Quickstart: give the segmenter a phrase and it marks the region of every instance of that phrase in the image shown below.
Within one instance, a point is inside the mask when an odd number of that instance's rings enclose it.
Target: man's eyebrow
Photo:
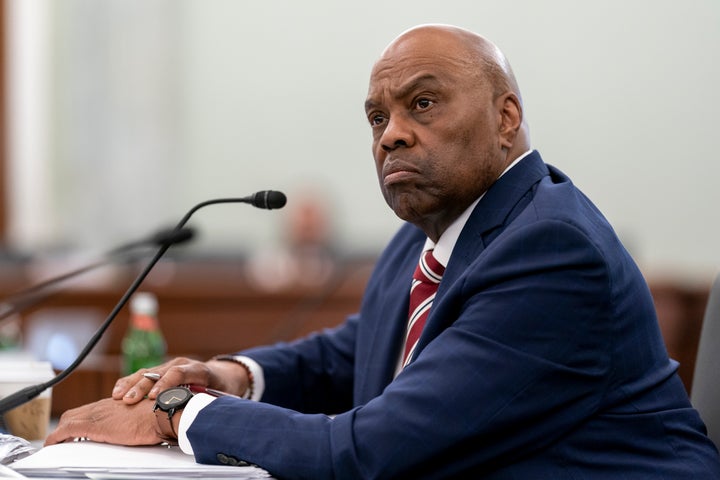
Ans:
[[[366,113],[376,106],[376,104],[373,100],[369,99],[367,101],[366,99],[364,106]]]
[[[410,79],[406,84],[401,86],[397,92],[393,96],[394,99],[401,99],[406,97],[419,88],[423,88],[428,86],[439,87],[442,83],[436,75],[425,73]],[[367,112],[378,105],[372,98],[368,98],[365,102],[365,111]]]
[[[433,74],[425,73],[426,74],[421,74],[416,77],[412,78],[404,85],[400,88],[394,96],[397,99],[404,98],[409,95],[414,91],[420,88],[428,85],[435,86],[439,86],[441,83],[437,77]]]

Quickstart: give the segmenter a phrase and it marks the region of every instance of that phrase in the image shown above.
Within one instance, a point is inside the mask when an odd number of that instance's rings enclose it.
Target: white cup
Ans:
[[[45,439],[50,421],[51,405],[51,387],[33,399],[5,413],[4,422],[10,433],[30,441]],[[0,399],[10,395],[27,387],[43,383],[54,377],[54,372],[49,362],[39,362],[28,360],[0,360]]]

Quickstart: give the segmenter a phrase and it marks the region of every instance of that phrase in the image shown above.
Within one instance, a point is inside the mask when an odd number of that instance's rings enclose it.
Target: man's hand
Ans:
[[[45,446],[73,440],[77,438],[83,438],[98,442],[122,445],[151,445],[163,443],[153,409],[155,402],[147,399],[133,405],[129,405],[121,401],[108,398],[67,411],[61,416],[57,429],[50,434],[45,441]]]
[[[240,396],[245,392],[249,384],[247,369],[233,362],[212,360],[205,362],[198,361],[180,357],[153,368],[141,370],[118,380],[112,392],[112,399],[120,400],[130,405],[138,403],[147,397],[154,400],[159,393],[174,386],[192,384],[212,388]],[[160,374],[160,379],[156,381],[144,377],[143,374],[149,372]]]

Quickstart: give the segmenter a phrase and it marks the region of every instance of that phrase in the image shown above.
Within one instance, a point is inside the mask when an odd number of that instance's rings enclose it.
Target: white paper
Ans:
[[[121,478],[130,480],[199,478],[206,479],[244,479],[271,478],[268,472],[257,467],[247,466],[230,466],[197,464],[192,455],[185,454],[176,446],[171,447],[163,446],[129,447],[84,441],[63,443],[46,447],[31,455],[8,465],[14,470],[28,477],[59,478],[89,478],[97,480],[113,480]]]

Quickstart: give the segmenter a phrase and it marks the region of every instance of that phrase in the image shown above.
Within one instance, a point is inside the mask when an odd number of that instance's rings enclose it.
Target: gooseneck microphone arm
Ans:
[[[43,383],[27,387],[0,400],[0,415],[35,398],[45,390],[62,381],[76,369],[94,347],[115,318],[155,265],[165,253],[172,244],[166,243],[161,246],[154,256],[129,287],[103,323],[98,329],[71,365],[66,368],[53,378]],[[224,198],[205,201],[198,204],[191,208],[175,227],[175,231],[179,231],[196,211],[206,206],[223,203],[247,203],[261,209],[280,209],[286,204],[286,197],[282,192],[272,191],[261,191],[247,197],[233,198]]]

